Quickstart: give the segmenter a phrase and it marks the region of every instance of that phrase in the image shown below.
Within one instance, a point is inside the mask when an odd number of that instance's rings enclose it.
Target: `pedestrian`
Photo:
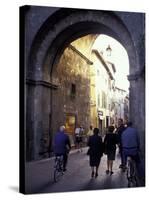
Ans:
[[[116,128],[114,128],[114,133],[117,133],[117,127],[118,129],[117,125],[112,125]]]
[[[83,130],[81,126],[80,127],[76,127],[75,131],[75,135],[76,147],[78,150],[78,152],[81,152],[82,150],[82,130]]]
[[[116,132],[118,136],[118,144],[119,148],[120,158],[121,162],[119,168],[125,169],[123,168],[125,168],[124,163],[122,151],[122,147],[121,138],[123,132],[126,128],[124,125],[123,120],[124,119],[120,118],[118,120],[118,127],[116,131]]]
[[[93,127],[94,126],[90,125],[89,130],[87,133],[88,138],[89,137],[93,135]]]
[[[101,136],[97,135],[99,134],[99,130],[98,128],[94,128],[93,133],[93,135],[89,137],[88,143],[89,149],[88,148],[89,161],[91,169],[91,177],[94,177],[95,175],[95,179],[98,175],[98,170],[101,158],[103,154],[103,145]]]
[[[89,129],[86,135],[86,143],[88,143],[89,137],[93,135],[93,127],[94,126],[90,125]]]
[[[70,141],[68,136],[65,132],[65,126],[61,126],[59,130],[55,135],[54,140],[54,152],[56,156],[61,156],[62,154],[63,158],[63,171],[66,171],[66,167],[68,158],[68,154],[71,148]]]
[[[82,149],[84,141],[85,130],[83,126],[80,126],[80,135],[81,139],[80,146],[81,152],[82,150]]]
[[[114,128],[115,130],[114,126],[109,126],[108,129],[108,131],[104,139],[104,145],[105,153],[107,156],[107,168],[106,173],[112,175],[114,173],[113,170],[113,162],[115,159],[116,149],[116,145],[118,142],[118,138],[116,134],[114,132]]]
[[[128,124],[128,119],[125,119],[124,122],[124,127],[127,128]]]

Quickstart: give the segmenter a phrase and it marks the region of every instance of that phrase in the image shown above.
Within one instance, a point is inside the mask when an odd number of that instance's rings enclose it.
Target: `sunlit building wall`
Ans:
[[[93,64],[92,74],[94,74],[95,85],[94,90],[96,94],[96,103],[96,113],[94,117],[94,121],[96,118],[96,123],[97,127],[99,127],[101,133],[105,135],[106,129],[112,122],[112,119],[111,102],[113,91],[113,85],[115,81],[114,76],[115,70],[116,72],[114,65],[111,63],[106,62],[102,56],[97,50],[93,50],[92,53],[92,58],[94,65]]]
[[[115,117],[114,121],[117,126],[118,124],[118,119],[121,118],[125,121],[129,119],[129,101],[128,92],[118,87],[115,87],[114,92],[114,99],[113,97],[114,108],[115,115],[114,119]]]
[[[93,34],[88,36],[77,39],[79,40],[74,41],[70,44],[68,46],[63,53],[57,65],[57,66],[53,72],[53,82],[59,86],[57,90],[54,91],[52,95],[53,99],[52,103],[53,111],[51,127],[53,134],[55,134],[59,126],[63,123],[66,127],[66,133],[70,136],[71,145],[74,146],[75,144],[75,138],[74,131],[76,127],[82,126],[85,130],[87,132],[91,123],[90,118],[91,113],[90,108],[91,101],[90,96],[90,69],[92,65],[90,58],[90,53],[89,48],[90,44],[94,38]]]

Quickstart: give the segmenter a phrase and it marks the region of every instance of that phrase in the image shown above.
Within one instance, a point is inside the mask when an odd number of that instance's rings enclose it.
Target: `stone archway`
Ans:
[[[127,52],[129,57],[130,67],[130,75],[132,69],[133,73],[137,68],[139,64],[139,60],[138,59],[134,41],[133,42],[132,37],[129,32],[126,25],[125,26],[123,22],[114,12],[106,11],[80,10],[74,9],[70,9],[69,13],[54,24],[52,28],[50,26],[49,30],[42,28],[37,34],[32,47],[30,54],[29,66],[29,70],[30,74],[32,71],[30,68],[33,68],[34,73],[31,75],[34,76],[41,77],[48,80],[46,68],[44,73],[43,66],[48,65],[48,68],[52,66],[60,56],[66,46],[74,40],[80,37],[85,35],[94,33],[95,34],[103,34],[111,36],[117,40],[123,45]],[[43,25],[43,27],[49,27],[51,22],[50,18]],[[57,13],[58,17],[62,13],[66,12],[67,9],[62,9]],[[38,47],[36,46],[38,42]],[[48,56],[48,59],[45,57]]]
[[[136,74],[139,70],[141,68],[138,54],[135,42],[133,36],[130,34],[128,29],[120,17],[120,13],[108,11],[86,10],[78,9],[60,9],[47,19],[40,29],[35,38],[30,52],[26,75],[27,81],[27,124],[31,123],[30,124],[27,129],[27,132],[29,140],[27,138],[28,149],[31,149],[26,153],[31,155],[29,159],[35,159],[39,158],[41,138],[45,135],[43,142],[48,137],[49,132],[52,109],[51,105],[51,101],[52,91],[58,87],[52,81],[52,73],[53,67],[55,67],[66,46],[74,40],[82,36],[89,34],[103,34],[108,35],[116,39],[123,45],[127,52],[129,58],[130,72],[130,80],[131,78],[130,92],[133,93],[133,102],[134,103],[130,102],[130,115],[135,112],[136,113],[138,112],[137,103],[137,98],[138,92],[135,92],[137,82],[135,80],[131,75]],[[134,120],[137,124],[137,119]]]

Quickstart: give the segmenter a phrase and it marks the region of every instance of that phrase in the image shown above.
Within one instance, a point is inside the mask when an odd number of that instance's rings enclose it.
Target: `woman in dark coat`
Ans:
[[[112,175],[113,173],[113,169],[112,171],[113,166],[113,162],[115,159],[116,149],[116,145],[118,142],[117,134],[113,133],[114,129],[114,126],[109,126],[108,131],[108,132],[105,137],[104,142],[105,155],[106,153],[107,155],[107,168],[106,173]]]
[[[95,174],[95,179],[98,175],[98,170],[101,158],[103,154],[103,149],[102,138],[97,134],[99,134],[99,130],[98,128],[94,128],[93,133],[93,135],[89,137],[88,145],[89,147],[89,151],[90,165],[92,170],[91,177],[94,177]]]

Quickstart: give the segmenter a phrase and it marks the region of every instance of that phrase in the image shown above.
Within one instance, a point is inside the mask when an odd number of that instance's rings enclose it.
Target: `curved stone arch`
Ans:
[[[34,135],[34,147],[33,158],[36,159],[39,151],[40,138],[45,131],[43,126],[43,122],[49,124],[46,122],[48,114],[51,113],[53,108],[48,105],[52,105],[52,89],[49,90],[50,88],[55,86],[51,83],[52,71],[53,67],[55,67],[67,45],[73,41],[79,38],[88,34],[104,34],[112,37],[119,41],[123,45],[127,52],[129,60],[130,69],[130,73],[137,71],[137,66],[139,65],[137,53],[133,39],[130,34],[127,28],[124,24],[122,20],[113,12],[109,11],[104,11],[72,9],[61,9],[58,11],[45,22],[37,34],[33,42],[29,57],[27,73],[26,79],[31,79],[38,87],[34,87],[34,92],[31,91],[33,101],[34,113],[29,113],[31,119],[35,118],[36,123],[34,123],[32,129],[28,130],[28,134]],[[44,99],[44,95],[48,93],[49,97],[46,99]],[[56,18],[57,15],[62,17]],[[28,119],[29,124],[30,123],[30,119]],[[46,86],[43,89],[42,86]],[[46,88],[49,88],[47,92]],[[27,105],[30,107],[32,105]],[[46,132],[48,128],[47,125]],[[62,13],[66,11],[66,13]]]
[[[103,34],[111,36],[117,40],[123,45],[127,52],[129,59],[130,69],[130,73],[136,71],[135,67],[139,64],[138,62],[137,53],[135,49],[135,46],[127,28],[119,17],[117,17],[115,13],[110,11],[85,10],[77,9],[79,10],[69,9],[69,12],[66,13],[66,15],[62,15],[62,18],[57,20],[53,26],[50,26],[50,29],[46,29],[46,33],[43,33],[45,29],[41,28],[35,39],[30,53],[29,66],[29,72],[32,72],[27,76],[37,79],[45,79],[46,81],[50,81],[50,77],[47,77],[47,71],[49,74],[55,63],[60,57],[67,44],[78,38],[87,34],[92,34],[90,33],[99,34]],[[42,27],[48,27],[49,23],[51,22],[51,18],[49,18]],[[60,9],[57,14],[64,13],[68,9]],[[34,44],[36,46],[36,41],[40,41],[38,48],[34,48]],[[44,70],[46,70],[46,75],[44,78]],[[50,68],[50,71],[47,69],[45,68]]]

